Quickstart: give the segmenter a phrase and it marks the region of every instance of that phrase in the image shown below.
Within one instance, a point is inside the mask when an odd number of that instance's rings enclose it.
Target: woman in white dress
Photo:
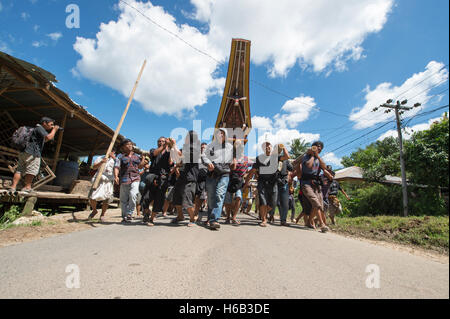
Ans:
[[[93,169],[97,171],[103,163],[106,163],[103,173],[98,186],[95,190],[91,190],[91,192],[89,196],[92,212],[89,216],[89,220],[90,219],[94,218],[98,212],[97,211],[97,202],[100,201],[102,202],[102,212],[98,221],[102,222],[107,209],[109,204],[113,200],[114,186],[114,174],[115,152],[111,151],[109,158],[103,157],[98,158],[94,163]],[[98,171],[97,172],[92,179],[93,184],[98,174]]]

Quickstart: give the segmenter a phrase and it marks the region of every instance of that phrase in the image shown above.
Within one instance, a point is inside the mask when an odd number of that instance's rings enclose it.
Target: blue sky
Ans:
[[[273,2],[196,0],[148,1],[127,0],[128,4],[139,10],[152,20],[214,58],[200,53],[145,18],[134,9],[118,0],[75,1],[49,0],[0,0],[0,50],[44,68],[57,76],[57,85],[91,113],[112,128],[116,127],[144,57],[149,62],[121,132],[146,150],[154,146],[159,135],[168,136],[175,127],[191,129],[193,119],[202,121],[202,128],[214,126],[221,99],[232,36],[252,40],[252,52],[250,100],[254,128],[272,132],[266,139],[286,143],[293,137],[302,137],[309,141],[319,138],[324,141],[327,161],[339,167],[339,158],[392,132],[394,122],[370,133],[390,119],[383,114],[367,112],[390,98],[413,98],[409,103],[421,102],[424,106],[404,115],[410,116],[448,104],[449,10],[447,0],[418,1],[414,0],[347,0],[343,1],[319,0],[305,8],[305,1],[278,0],[275,8]],[[66,6],[76,4],[80,11],[80,27],[71,29],[66,26]],[[429,120],[440,116],[444,109],[425,116],[417,116],[407,126],[425,129]],[[260,87],[256,82],[262,83],[281,94]]]

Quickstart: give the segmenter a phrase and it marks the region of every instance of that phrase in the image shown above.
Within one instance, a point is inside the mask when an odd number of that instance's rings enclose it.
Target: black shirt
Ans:
[[[278,172],[278,161],[280,160],[281,156],[276,157],[273,155],[268,156],[263,153],[256,158],[256,162],[253,164],[252,169],[258,169],[258,181],[270,181],[275,182],[277,178]]]
[[[32,155],[36,157],[41,157],[42,151],[44,146],[45,138],[49,133],[42,126],[38,124],[34,129],[31,135],[26,147],[24,151],[25,152]]]
[[[280,173],[279,171],[278,182],[279,184],[284,185],[288,183],[288,171],[293,171],[293,167],[289,160],[284,160],[282,164],[282,167]]]
[[[338,195],[338,191],[342,189],[338,181],[333,180],[330,185],[329,190],[329,195],[337,196]]]
[[[150,152],[150,157],[151,161],[150,172],[157,175],[165,175],[169,174],[170,170],[171,167],[169,163],[170,159],[170,152],[168,151],[159,153],[156,157],[153,154],[155,150],[156,149],[151,149]]]

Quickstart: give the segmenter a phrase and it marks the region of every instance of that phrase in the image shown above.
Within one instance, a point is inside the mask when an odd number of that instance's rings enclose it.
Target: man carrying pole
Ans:
[[[124,120],[129,108],[138,84],[141,77],[144,69],[146,65],[146,60],[144,60],[144,62],[142,66],[135,84],[130,96],[126,107],[124,111],[117,127],[114,134],[108,149],[106,153],[106,161],[109,157],[109,153],[110,154],[113,148],[120,130]],[[93,187],[91,188],[96,189],[100,183],[101,177],[105,168],[105,163],[103,163],[99,169],[97,177],[94,182]]]

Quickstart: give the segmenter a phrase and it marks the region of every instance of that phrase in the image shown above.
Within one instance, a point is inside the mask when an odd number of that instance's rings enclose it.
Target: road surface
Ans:
[[[136,221],[129,225],[113,223],[104,226],[21,244],[0,248],[0,298],[253,298],[449,298],[449,265],[402,251],[329,233],[324,234],[298,226],[284,227],[273,225],[263,228],[257,226],[256,220],[249,216],[241,216],[241,226],[223,225],[219,231],[212,231],[199,226],[189,228],[185,224],[171,225],[168,219],[159,218],[155,227],[144,226]]]

